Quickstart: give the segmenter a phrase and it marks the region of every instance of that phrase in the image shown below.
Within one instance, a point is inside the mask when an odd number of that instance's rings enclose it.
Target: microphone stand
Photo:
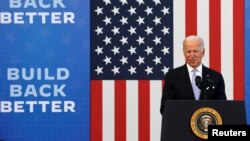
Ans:
[[[199,100],[207,100],[207,92],[206,87],[202,86],[201,89],[201,93],[202,99]]]

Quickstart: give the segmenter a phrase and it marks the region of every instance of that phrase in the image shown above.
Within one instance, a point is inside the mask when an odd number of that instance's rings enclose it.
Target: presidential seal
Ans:
[[[202,139],[208,139],[208,125],[222,125],[222,119],[219,113],[214,109],[208,107],[204,107],[195,111],[192,116],[190,122],[191,128],[194,134],[198,137]]]

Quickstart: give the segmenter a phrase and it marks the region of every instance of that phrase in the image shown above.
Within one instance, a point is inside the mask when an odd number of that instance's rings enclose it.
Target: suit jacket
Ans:
[[[195,100],[194,93],[192,87],[188,70],[187,66],[186,64],[178,68],[172,70],[168,72],[165,76],[165,82],[162,95],[160,111],[162,115],[164,110],[166,100]],[[206,80],[207,77],[211,77],[209,78],[214,81],[213,82],[214,87],[211,91],[206,91],[206,99],[209,100],[226,100],[225,87],[224,80],[221,74],[213,70],[208,68],[203,65],[202,70],[202,80]],[[201,95],[200,99],[204,99],[204,93],[201,93]]]

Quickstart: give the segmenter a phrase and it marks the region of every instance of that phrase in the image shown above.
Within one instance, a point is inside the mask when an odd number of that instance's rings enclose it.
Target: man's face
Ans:
[[[202,59],[204,55],[204,50],[205,52],[204,48],[201,47],[201,42],[198,40],[193,40],[191,41],[186,41],[184,45],[184,48],[183,49],[186,62],[187,63],[192,67],[194,68],[198,67],[201,63]]]

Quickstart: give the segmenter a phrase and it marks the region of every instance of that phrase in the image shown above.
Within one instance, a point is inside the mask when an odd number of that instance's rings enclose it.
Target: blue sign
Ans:
[[[1,0],[0,3],[0,67],[0,140],[13,141],[84,141],[89,140],[89,119],[90,106],[89,86],[89,1],[84,1],[48,0]]]

